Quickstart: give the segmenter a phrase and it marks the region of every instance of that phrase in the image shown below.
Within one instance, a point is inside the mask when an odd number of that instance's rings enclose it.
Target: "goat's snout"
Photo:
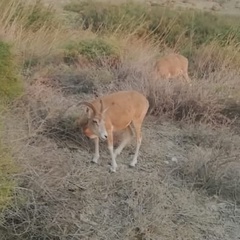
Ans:
[[[108,136],[106,135],[108,134],[103,134],[102,136],[101,134],[101,139],[104,140],[106,140]]]

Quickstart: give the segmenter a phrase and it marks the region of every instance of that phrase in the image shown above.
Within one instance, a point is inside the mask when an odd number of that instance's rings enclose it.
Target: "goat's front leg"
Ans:
[[[98,163],[99,155],[100,157],[99,150],[99,138],[97,137],[93,139],[95,144],[95,152],[94,156],[92,160],[92,162],[97,163]]]
[[[116,160],[116,155],[114,154],[113,145],[113,135],[112,131],[110,132],[108,132],[108,147],[111,157],[111,161],[112,159],[111,164],[110,171],[112,172],[116,172],[117,165]]]

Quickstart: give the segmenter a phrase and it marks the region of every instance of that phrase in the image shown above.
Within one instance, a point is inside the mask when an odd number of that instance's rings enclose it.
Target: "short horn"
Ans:
[[[100,105],[101,105],[100,110],[101,114],[103,111],[103,103],[101,98],[100,100]]]
[[[77,105],[85,105],[92,109],[93,111],[93,113],[95,116],[97,112],[95,108],[91,103],[87,102],[81,102]]]

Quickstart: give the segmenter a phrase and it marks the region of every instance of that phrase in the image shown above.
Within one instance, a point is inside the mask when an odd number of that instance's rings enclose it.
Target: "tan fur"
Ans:
[[[88,118],[86,114],[85,116],[81,116],[83,117],[77,119],[74,124],[75,124],[76,128],[78,128],[82,129],[82,131],[87,137],[91,139],[95,137],[94,133],[92,131],[88,126]],[[121,135],[126,134],[126,129],[122,130],[124,131],[116,132],[114,132],[113,143],[114,146],[118,143],[121,136]],[[127,131],[129,130],[127,127]]]
[[[183,77],[183,79],[189,83],[191,81],[188,75],[188,59],[185,57],[179,54],[173,53],[169,53],[171,54],[166,55],[161,58],[157,60],[154,67],[157,77],[160,77],[164,79],[177,78]]]
[[[94,162],[97,162],[99,157],[99,138],[106,136],[108,143],[108,147],[112,157],[112,165],[111,170],[115,173],[117,165],[115,159],[120,153],[127,143],[129,139],[133,134],[133,128],[136,134],[137,146],[136,152],[133,160],[130,165],[134,167],[137,162],[138,153],[142,138],[141,129],[142,123],[145,117],[148,110],[149,104],[148,100],[140,93],[136,91],[120,91],[96,99],[90,103],[86,102],[79,103],[87,105],[88,122],[83,121],[84,123],[82,127],[84,134],[95,141],[95,155],[93,159]],[[113,151],[113,133],[116,132],[121,131],[123,130],[127,133],[126,137],[115,151]],[[98,129],[102,128],[100,126],[104,126],[105,135]],[[90,108],[93,111],[89,111]]]

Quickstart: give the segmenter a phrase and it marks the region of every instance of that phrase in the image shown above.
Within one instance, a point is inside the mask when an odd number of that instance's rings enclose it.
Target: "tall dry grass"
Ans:
[[[39,1],[16,1],[12,0],[8,1],[4,0],[0,2],[0,11],[1,15],[0,20],[0,35],[2,39],[13,45],[15,54],[17,58],[22,65],[34,62],[43,61],[47,61],[47,60],[51,54],[57,53],[59,47],[66,39],[66,34],[64,28],[62,28],[61,19],[57,15],[54,9],[50,6],[46,7]]]

